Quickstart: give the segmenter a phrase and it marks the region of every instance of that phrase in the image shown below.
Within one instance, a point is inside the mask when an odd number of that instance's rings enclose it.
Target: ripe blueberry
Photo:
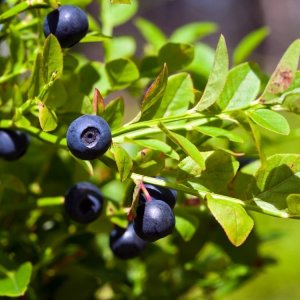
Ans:
[[[27,134],[20,131],[16,131],[7,129],[0,129],[0,157],[6,160],[15,160],[24,155],[27,150],[29,143],[29,139]]]
[[[141,238],[146,241],[152,242],[164,237],[172,233],[175,226],[175,217],[173,212],[170,206],[165,202],[161,200],[150,200],[143,203],[138,206],[136,212],[136,216],[133,223],[134,228],[137,235]]]
[[[85,12],[78,7],[69,5],[63,5],[49,13],[46,17],[44,21],[44,33],[46,37],[51,33],[56,36],[62,48],[67,48],[71,47],[80,41],[86,34],[88,30],[88,20]]]
[[[115,256],[122,259],[130,259],[138,256],[144,249],[146,242],[137,236],[133,227],[133,223],[130,223],[127,229],[122,229],[124,228],[117,227],[111,232],[110,237],[109,244],[110,242],[110,247]]]
[[[86,182],[78,182],[68,190],[65,196],[65,200],[64,204],[67,214],[75,221],[84,224],[89,223],[97,219],[101,213],[103,206],[103,197],[101,193],[97,187],[90,183]]]
[[[255,158],[250,157],[246,157],[245,156],[241,157],[237,157],[239,158],[237,159],[239,163],[239,169],[240,169],[249,164],[255,161]]]
[[[98,116],[94,115],[83,115],[72,122],[69,127],[67,131],[67,144],[72,154],[78,158],[85,160],[90,160],[98,158],[106,152],[110,146],[112,140],[110,127],[104,119]]]
[[[150,184],[144,184],[144,185],[152,199],[153,200],[155,200],[159,199],[165,202],[173,209],[176,203],[176,198],[177,194],[176,190],[171,189],[164,187],[154,185]],[[140,192],[139,201],[140,203],[144,203],[146,200],[145,196],[142,191]]]

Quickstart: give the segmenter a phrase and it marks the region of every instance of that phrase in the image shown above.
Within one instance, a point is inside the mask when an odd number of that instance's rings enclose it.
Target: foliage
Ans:
[[[289,125],[289,116],[299,113],[299,72],[300,40],[296,40],[288,48],[271,76],[266,75],[256,64],[244,61],[267,35],[267,30],[263,28],[246,36],[233,53],[234,66],[231,66],[225,39],[221,34],[216,50],[202,43],[201,38],[217,31],[217,26],[209,22],[188,24],[176,30],[168,37],[152,23],[139,17],[134,23],[146,41],[140,58],[135,55],[136,44],[131,36],[113,36],[115,28],[131,20],[137,10],[137,2],[99,0],[100,13],[99,18],[89,15],[90,31],[77,49],[84,49],[86,43],[94,43],[103,48],[104,55],[102,61],[93,61],[72,49],[63,51],[53,35],[45,39],[42,30],[43,19],[49,10],[58,6],[57,1],[18,1],[10,0],[0,5],[0,46],[2,50],[0,61],[0,127],[19,129],[31,134],[31,143],[28,153],[16,162],[0,161],[0,188],[1,206],[0,295],[14,297],[26,293],[27,299],[151,299],[158,296],[164,299],[198,299],[226,294],[256,274],[271,261],[259,253],[260,240],[253,229],[251,210],[280,218],[300,218],[300,172],[299,153],[280,153],[270,156],[265,153],[267,132],[277,133],[279,137],[270,142],[274,147],[280,143],[280,136],[292,135],[296,128]],[[125,262],[114,258],[108,246],[108,236],[114,225],[126,227],[128,210],[132,203],[134,186],[140,181],[176,189],[179,193],[175,210],[176,219],[176,233],[148,246],[141,258]],[[91,162],[78,160],[68,152],[65,135],[69,125],[78,115],[96,113],[104,118],[112,128],[113,145],[101,159]],[[105,214],[88,226],[75,224],[65,216],[62,206],[64,194],[69,187],[80,180],[93,182],[100,188],[106,199]],[[130,121],[124,113],[135,100],[141,108]],[[253,155],[257,161],[244,168],[239,168],[239,157]],[[61,4],[88,5],[91,1],[62,1]],[[169,180],[157,178],[158,174]]]

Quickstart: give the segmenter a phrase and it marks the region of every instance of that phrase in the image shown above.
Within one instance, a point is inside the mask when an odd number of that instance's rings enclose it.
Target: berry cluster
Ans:
[[[166,236],[172,233],[175,225],[175,217],[172,209],[176,202],[176,192],[167,188],[146,184],[145,186],[151,198],[146,200],[144,194],[140,193],[139,202],[134,221],[130,223],[126,229],[117,226],[111,231],[109,241],[111,249],[115,256],[122,259],[130,259],[136,257],[141,254],[148,242],[153,242]],[[85,224],[95,221],[100,216],[103,206],[103,197],[97,187],[90,183],[86,182],[79,182],[70,188],[65,195],[65,210],[69,217],[78,223]]]
[[[175,217],[173,211],[176,201],[176,191],[170,189],[149,184],[144,184],[140,192],[136,212],[136,216],[126,229],[119,227],[115,227],[110,234],[110,247],[115,256],[124,259],[134,258],[142,252],[148,242],[153,242],[172,233],[175,226]],[[69,126],[66,135],[67,145],[71,153],[80,160],[93,160],[101,157],[111,146],[112,138],[110,127],[104,119],[96,115],[82,115],[73,121]],[[64,5],[49,13],[44,22],[44,35],[54,34],[63,48],[71,47],[82,39],[88,31],[88,21],[86,15],[79,7]],[[86,224],[94,221],[100,216],[103,209],[104,201],[103,196],[96,186],[88,182],[78,182],[66,192],[64,204],[66,214],[77,223]],[[0,131],[0,157],[10,161],[19,158],[26,152],[29,142],[28,135],[19,131],[4,129]]]

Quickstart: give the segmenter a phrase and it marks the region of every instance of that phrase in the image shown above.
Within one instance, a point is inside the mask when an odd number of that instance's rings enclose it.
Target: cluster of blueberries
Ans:
[[[126,259],[135,257],[141,253],[147,242],[153,242],[172,233],[175,226],[175,217],[173,211],[176,201],[176,191],[164,187],[160,187],[149,184],[144,185],[151,199],[147,199],[143,192],[140,192],[136,212],[136,216],[126,229],[117,227],[110,233],[110,246],[114,254],[120,258]],[[85,160],[90,160],[98,158],[106,152],[110,146],[112,140],[110,127],[104,119],[95,115],[83,115],[74,120],[70,125],[67,131],[67,144],[72,154],[78,158]],[[97,219],[101,213],[103,205],[103,197],[97,187],[87,182],[79,182],[69,189],[65,197],[65,205],[66,211],[71,218],[77,222],[85,224],[93,221]]]
[[[172,233],[175,226],[175,217],[173,211],[176,201],[176,191],[167,188],[155,186],[150,184],[145,184],[144,187],[146,188],[149,195],[145,196],[143,192],[140,192],[136,212],[136,216],[126,229],[117,226],[112,231],[110,235],[110,247],[115,256],[124,259],[134,258],[140,254],[148,242],[153,242]],[[96,115],[82,115],[73,121],[68,128],[66,136],[67,145],[71,153],[76,157],[83,160],[93,160],[102,156],[109,148],[112,142],[111,130],[107,122],[102,118]],[[49,13],[46,17],[44,23],[44,32],[45,36],[52,34],[56,36],[62,48],[67,48],[71,47],[80,41],[86,34],[88,30],[88,21],[85,13],[79,7],[68,5],[63,5]],[[95,221],[100,215],[102,211],[104,199],[102,194],[96,186],[88,182],[78,182],[66,192],[64,204],[65,210],[69,217],[78,223],[85,224]],[[20,131],[8,129],[0,129],[0,157],[7,160],[12,160],[17,159],[25,153],[28,147],[29,142],[29,138],[27,134]]]
[[[176,203],[176,191],[167,188],[155,186],[150,184],[144,184],[151,198],[147,200],[144,194],[140,191],[136,216],[133,221],[129,223],[127,228],[115,227],[110,234],[110,247],[115,256],[124,259],[130,259],[140,255],[148,242],[153,242],[172,233],[175,226],[175,217],[173,212],[173,208]],[[70,188],[65,195],[65,209],[68,215],[74,220],[79,223],[86,224],[92,222],[98,218],[102,211],[104,200],[102,195],[96,186],[88,182],[79,182]]]
[[[173,211],[176,201],[176,191],[168,188],[145,184],[144,186],[151,198],[149,200],[141,190],[136,211],[136,216],[133,221],[129,223],[127,229],[117,227],[110,233],[110,246],[114,254],[118,257],[123,259],[127,259],[135,257],[141,253],[147,242],[153,242],[172,233],[175,226],[175,217]],[[73,121],[68,128],[66,136],[68,148],[73,155],[78,158],[84,160],[92,160],[98,158],[108,150],[112,142],[111,131],[107,122],[101,117],[94,115],[82,115]],[[86,224],[95,221],[100,215],[102,211],[104,199],[102,194],[96,186],[88,182],[78,182],[66,192],[64,204],[65,210],[72,220],[82,224]],[[15,160],[19,158],[26,152],[29,142],[29,138],[26,133],[9,129],[0,129],[0,157],[7,160]]]

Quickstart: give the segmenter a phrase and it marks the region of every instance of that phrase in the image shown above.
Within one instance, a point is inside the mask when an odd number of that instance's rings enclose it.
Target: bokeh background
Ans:
[[[205,21],[216,22],[219,26],[219,32],[204,39],[204,41],[215,48],[220,33],[224,34],[230,53],[246,34],[258,28],[265,26],[269,29],[270,33],[266,39],[251,56],[250,60],[259,63],[265,72],[271,73],[285,50],[291,42],[300,37],[300,0],[168,0],[140,0],[138,15],[155,23],[168,35],[175,29],[184,24],[196,21]],[[273,299],[271,300],[300,299],[300,262],[299,258],[300,248],[300,220],[284,220],[258,214],[252,214],[256,221],[256,229],[259,235],[264,241],[260,249],[263,256],[270,256],[276,259],[276,264],[272,264],[263,270],[261,274],[224,298],[230,300],[251,299],[260,300]],[[143,40],[132,21],[116,29],[115,35],[123,35],[127,34],[134,35],[138,46],[137,51],[141,51]],[[284,141],[282,136],[277,136],[272,139],[278,139],[282,146],[282,152],[299,152],[300,143],[289,138]],[[98,45],[82,48],[90,58],[101,60],[102,50]],[[99,8],[95,0],[89,7],[90,12],[98,15]],[[267,155],[275,154],[273,148],[267,147]],[[296,127],[300,127],[296,118],[290,122]],[[130,102],[127,107],[131,105],[131,110],[136,110],[135,105]]]

